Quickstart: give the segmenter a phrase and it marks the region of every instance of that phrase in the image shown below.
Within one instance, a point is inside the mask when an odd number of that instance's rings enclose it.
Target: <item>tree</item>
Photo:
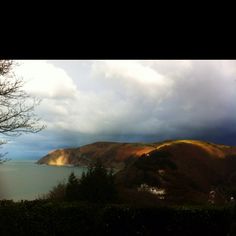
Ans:
[[[79,185],[78,187],[79,183],[78,180],[73,172],[69,175],[68,182],[66,186],[66,199],[70,201],[73,201],[78,199],[78,193]]]
[[[13,69],[16,64],[11,60],[0,60],[0,134],[11,136],[18,136],[24,133],[35,133],[40,131],[46,127],[40,124],[40,119],[34,113],[34,108],[41,102],[37,99],[29,96],[23,89],[24,84],[22,79],[17,77],[14,73]],[[4,144],[3,140],[0,144]],[[1,160],[3,160],[1,156]]]
[[[46,195],[46,199],[55,200],[80,201],[87,201],[93,203],[106,203],[113,202],[117,200],[117,191],[116,186],[114,180],[114,175],[112,169],[108,171],[102,164],[100,161],[96,161],[95,163],[91,164],[88,168],[87,172],[83,172],[80,179],[76,178],[75,174],[72,172],[70,175],[66,184],[61,184],[53,188],[50,193]]]
[[[114,180],[113,170],[108,171],[102,164],[98,159],[94,164],[90,165],[87,172],[83,174],[79,182],[79,188],[78,193],[79,199],[96,203],[104,203],[114,201],[116,198],[116,189],[115,185]]]
[[[41,199],[47,199],[53,201],[63,201],[65,199],[66,191],[66,184],[63,182],[58,183],[54,188],[53,186],[53,189],[47,194],[42,196]]]

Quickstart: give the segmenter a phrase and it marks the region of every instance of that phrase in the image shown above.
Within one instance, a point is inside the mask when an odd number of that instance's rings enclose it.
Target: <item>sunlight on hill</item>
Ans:
[[[135,154],[138,156],[142,156],[140,155],[146,154],[156,149],[153,147],[143,147],[141,150],[135,151]]]
[[[210,154],[211,155],[216,156],[220,158],[224,158],[225,156],[224,152],[218,148],[213,146],[213,145],[206,143],[194,140],[175,140],[177,141],[173,141],[167,142],[156,147],[156,150],[158,150],[168,146],[174,145],[180,143],[185,143],[195,145],[200,147]]]
[[[51,165],[62,166],[67,164],[67,158],[64,156],[63,155],[59,156],[56,160],[50,160],[48,164]]]

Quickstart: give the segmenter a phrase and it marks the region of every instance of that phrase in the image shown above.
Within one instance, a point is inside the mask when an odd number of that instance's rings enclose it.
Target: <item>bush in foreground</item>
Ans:
[[[193,236],[198,235],[218,235],[222,236],[231,235],[235,235],[234,222],[233,208],[213,207],[133,207],[126,205],[98,205],[73,202],[62,202],[36,201],[24,201],[17,203],[8,201],[6,202],[0,202],[0,235],[80,235],[189,235]]]

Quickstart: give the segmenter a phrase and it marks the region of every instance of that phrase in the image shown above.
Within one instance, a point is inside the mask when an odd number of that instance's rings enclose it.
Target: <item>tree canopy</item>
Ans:
[[[63,187],[65,190],[65,195],[64,199],[68,201],[84,201],[94,203],[106,203],[115,201],[117,198],[117,191],[116,186],[114,182],[114,176],[112,170],[108,171],[102,164],[99,160],[95,163],[90,165],[86,173],[85,171],[78,180],[73,172],[69,175],[68,182],[63,186],[59,186],[53,189],[48,197],[49,199],[54,200],[61,200],[61,194]]]
[[[79,190],[80,198],[81,198],[88,201],[101,203],[106,202],[108,202],[114,200],[116,195],[116,188],[115,188],[113,172],[112,170],[108,171],[102,164],[98,159],[94,164],[90,165],[87,172],[83,174],[80,180]]]

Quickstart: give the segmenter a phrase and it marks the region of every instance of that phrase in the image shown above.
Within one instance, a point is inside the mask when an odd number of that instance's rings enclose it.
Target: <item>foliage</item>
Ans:
[[[17,203],[9,201],[0,201],[0,235],[80,235],[189,235],[193,236],[198,235],[218,235],[222,236],[231,235],[235,235],[235,231],[234,226],[236,221],[234,217],[234,209],[225,207],[132,207],[128,205],[96,205],[67,202],[33,201],[24,201]]]
[[[49,193],[45,195],[38,199],[47,199],[53,201],[63,201],[65,199],[66,193],[66,189],[67,185],[65,183],[61,182],[56,185],[56,186],[51,189]]]
[[[78,192],[79,186],[79,182],[74,173],[72,172],[69,177],[68,180],[68,182],[66,186],[66,196],[65,194],[66,199],[71,201],[79,199],[78,198]]]
[[[89,166],[89,167],[87,172],[83,174],[79,182],[79,199],[88,201],[101,203],[108,202],[115,200],[116,194],[116,190],[114,181],[113,170],[107,171],[100,161],[96,161],[95,164]]]
[[[59,200],[74,201],[87,201],[95,203],[102,203],[111,202],[116,200],[117,193],[115,185],[114,180],[113,170],[108,171],[102,164],[102,163],[98,161],[88,167],[88,171],[83,173],[80,179],[77,179],[74,173],[71,173],[66,184],[59,184],[55,187],[46,195],[44,199],[49,199],[55,201]]]

